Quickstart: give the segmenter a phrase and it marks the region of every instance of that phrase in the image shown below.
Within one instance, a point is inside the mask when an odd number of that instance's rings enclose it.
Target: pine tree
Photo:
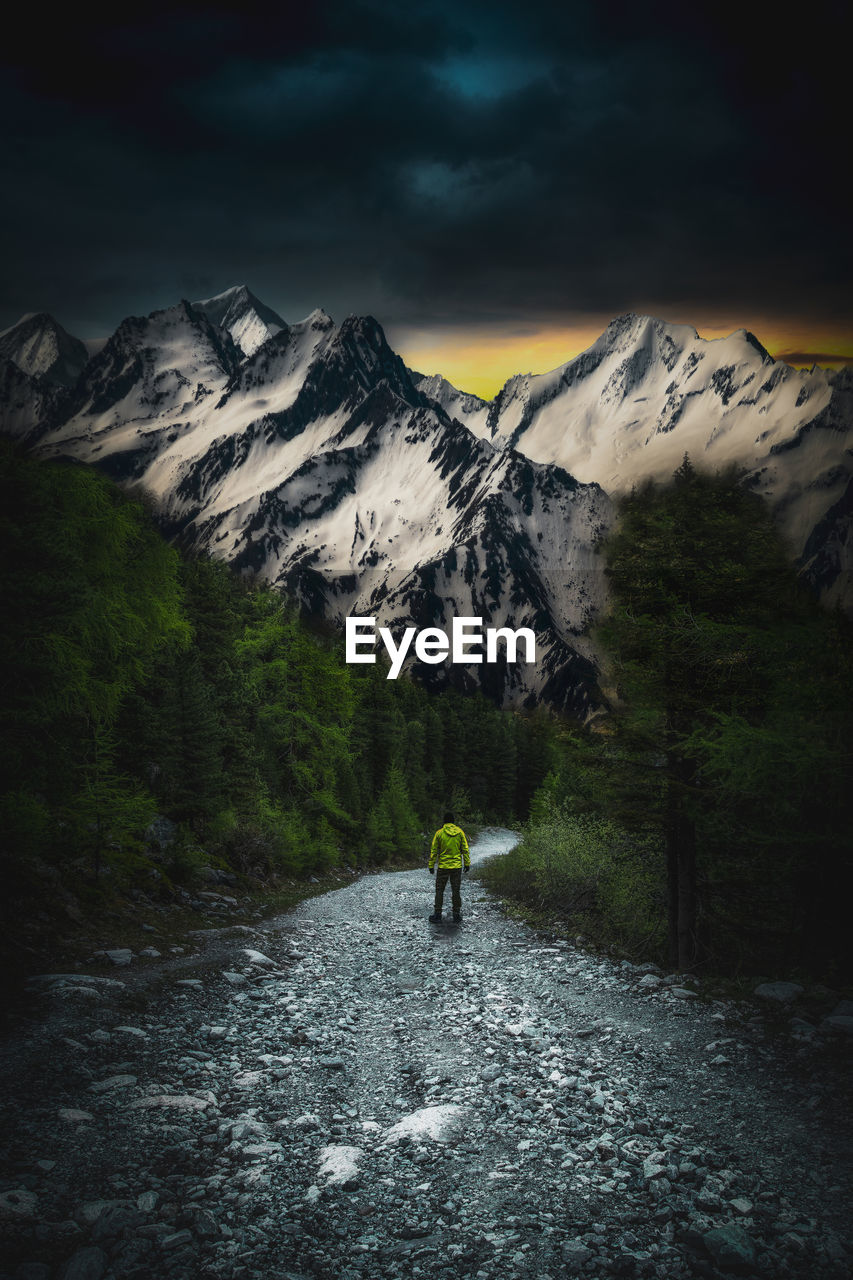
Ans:
[[[393,765],[389,772],[380,797],[379,806],[387,816],[395,854],[400,857],[408,858],[420,853],[421,843],[420,824],[411,802],[402,768],[398,765]]]
[[[764,504],[741,487],[734,476],[708,477],[695,472],[687,457],[667,489],[648,484],[623,504],[619,526],[607,547],[607,570],[617,605],[600,630],[625,699],[621,737],[626,748],[648,761],[653,755],[660,784],[651,787],[666,840],[670,961],[684,970],[695,964],[701,953],[698,922],[696,821],[702,802],[695,732],[720,712],[752,715],[761,706],[768,682],[763,653],[767,627],[783,608],[796,608],[796,584]]]

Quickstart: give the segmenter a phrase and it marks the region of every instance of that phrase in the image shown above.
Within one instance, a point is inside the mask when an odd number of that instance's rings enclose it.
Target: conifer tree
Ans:
[[[668,488],[647,484],[623,503],[619,525],[607,548],[607,569],[617,606],[600,630],[625,698],[621,732],[625,745],[647,759],[656,752],[659,783],[650,785],[666,841],[670,962],[685,970],[701,957],[698,914],[696,821],[702,801],[695,733],[718,712],[752,714],[761,706],[767,677],[763,655],[767,627],[782,609],[796,608],[796,585],[764,503],[741,487],[734,475],[711,477],[696,472],[686,456]]]

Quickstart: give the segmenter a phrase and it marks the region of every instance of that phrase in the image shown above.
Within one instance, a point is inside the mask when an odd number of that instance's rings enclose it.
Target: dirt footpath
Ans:
[[[178,967],[155,961],[115,965],[105,957],[73,975],[48,975],[32,983],[31,1006],[2,1046],[0,1107],[5,1145],[0,1200],[4,1276],[24,1280],[146,1280],[150,1277],[470,1277],[505,1280],[515,1277],[736,1275],[840,1280],[849,1274],[850,1120],[839,1094],[848,1041],[794,1024],[770,1036],[756,1011],[696,997],[675,976],[620,963],[538,937],[483,897],[479,884],[465,879],[461,930],[429,925],[434,880],[420,870],[370,875],[257,927],[221,930]],[[475,862],[510,848],[513,833],[488,830],[471,850]]]

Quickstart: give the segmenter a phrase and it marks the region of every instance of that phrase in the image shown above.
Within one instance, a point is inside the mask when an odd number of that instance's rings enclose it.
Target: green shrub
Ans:
[[[594,815],[576,814],[561,806],[541,804],[538,819],[526,825],[522,842],[510,853],[485,865],[483,878],[491,889],[572,922],[573,926],[601,941],[631,949],[655,947],[662,941],[665,926],[662,906],[664,891],[663,857],[657,839],[650,833],[629,833],[612,821]]]
[[[182,824],[177,837],[165,852],[164,869],[170,882],[184,886],[189,886],[201,881],[201,868],[207,865],[209,860],[206,851],[198,846],[187,826]]]

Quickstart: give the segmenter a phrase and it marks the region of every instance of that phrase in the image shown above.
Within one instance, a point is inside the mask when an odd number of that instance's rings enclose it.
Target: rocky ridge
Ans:
[[[516,452],[479,439],[420,390],[371,317],[349,317],[339,327],[321,310],[272,334],[245,355],[231,331],[245,342],[246,299],[241,295],[127,319],[27,438],[46,458],[70,458],[98,465],[121,484],[141,486],[154,501],[164,530],[188,548],[210,552],[285,589],[309,613],[340,625],[348,614],[377,618],[381,625],[449,628],[453,616],[482,617],[484,626],[533,629],[537,636],[537,663],[499,663],[488,667],[422,666],[426,683],[453,682],[467,689],[481,682],[498,703],[545,703],[583,718],[599,702],[585,629],[604,600],[603,577],[594,547],[610,518],[610,501],[597,485],[580,485],[558,467],[535,464]],[[13,421],[27,424],[22,408]]]

